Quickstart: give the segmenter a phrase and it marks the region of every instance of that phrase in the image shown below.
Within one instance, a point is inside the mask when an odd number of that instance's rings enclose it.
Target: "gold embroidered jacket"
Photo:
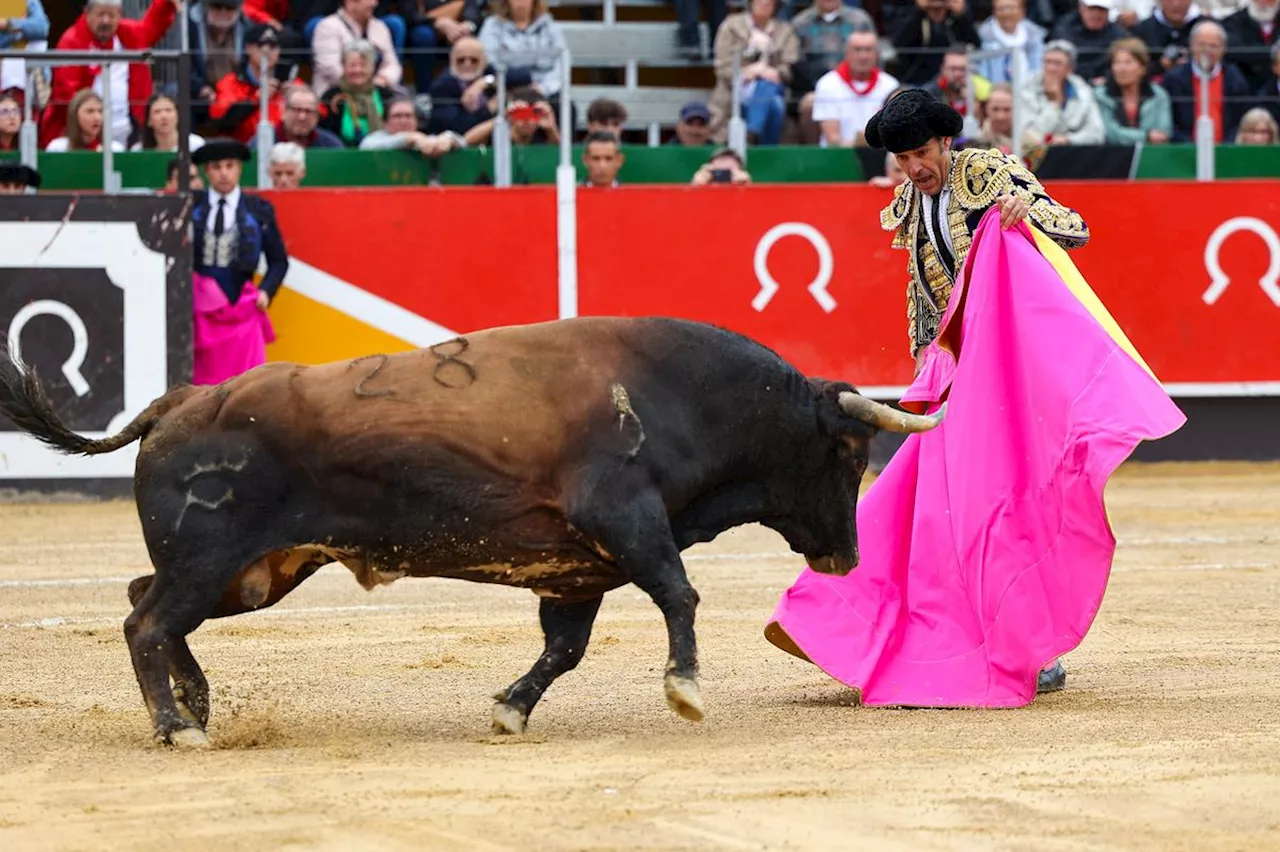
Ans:
[[[1008,193],[1024,199],[1029,205],[1028,219],[1055,242],[1067,249],[1079,248],[1089,242],[1089,230],[1081,215],[1051,199],[1036,177],[1013,156],[1004,155],[998,149],[966,149],[952,153],[952,169],[948,178],[950,194],[945,216],[952,240],[956,273],[963,268],[975,232],[984,214],[998,196]],[[892,203],[881,212],[881,228],[894,232],[892,248],[909,249],[907,302],[908,334],[911,354],[934,339],[955,283],[937,254],[920,219],[922,210],[919,194],[909,180],[896,187]]]

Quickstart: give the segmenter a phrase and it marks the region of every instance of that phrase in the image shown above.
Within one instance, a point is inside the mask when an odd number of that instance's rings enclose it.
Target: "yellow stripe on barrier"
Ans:
[[[286,283],[278,292],[269,311],[277,340],[267,346],[267,361],[285,361],[311,365],[380,353],[391,353],[414,349],[412,344],[353,318],[342,312],[289,289]]]
[[[1132,357],[1154,379],[1155,375],[1078,270],[1066,251],[1036,227],[1031,227],[1037,246],[1042,254],[1052,265],[1073,294],[1120,347]]]

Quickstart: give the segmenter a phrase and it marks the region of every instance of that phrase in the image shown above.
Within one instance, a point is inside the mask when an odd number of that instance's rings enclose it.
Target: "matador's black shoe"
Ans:
[[[1066,676],[1065,668],[1059,659],[1051,667],[1041,670],[1038,675],[1037,694],[1057,691],[1065,688]]]

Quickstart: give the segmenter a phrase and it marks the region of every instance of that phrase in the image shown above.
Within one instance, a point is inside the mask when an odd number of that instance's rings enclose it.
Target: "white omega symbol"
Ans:
[[[1204,303],[1213,305],[1230,284],[1230,279],[1221,268],[1219,257],[1224,242],[1232,235],[1239,231],[1249,231],[1261,237],[1269,252],[1269,266],[1257,283],[1276,306],[1280,307],[1280,252],[1280,237],[1268,223],[1260,219],[1251,217],[1237,217],[1225,221],[1214,230],[1205,246],[1204,259],[1206,270],[1210,273],[1211,283],[1202,296]]]
[[[811,225],[801,222],[786,222],[774,226],[765,233],[757,244],[754,255],[754,271],[761,288],[752,301],[753,308],[759,312],[763,311],[780,288],[778,283],[767,268],[767,260],[770,252],[777,241],[787,236],[799,236],[807,240],[817,252],[819,263],[818,273],[807,288],[815,300],[825,312],[830,313],[837,307],[837,301],[826,291],[833,274],[834,263],[831,247],[821,232]]]
[[[20,342],[21,332],[33,318],[43,315],[52,315],[61,319],[71,328],[74,348],[60,369],[79,398],[90,392],[90,385],[79,370],[85,362],[88,346],[88,333],[84,321],[69,305],[59,301],[46,299],[31,302],[18,311],[11,321],[8,332],[10,353],[14,361],[21,362]]]

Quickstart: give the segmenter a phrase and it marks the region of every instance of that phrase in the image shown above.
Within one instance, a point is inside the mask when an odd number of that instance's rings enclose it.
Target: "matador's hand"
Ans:
[[[1029,211],[1029,206],[1027,202],[1011,194],[1005,194],[997,197],[996,201],[1001,211],[1001,222],[1002,228],[1007,229],[1025,219]]]

